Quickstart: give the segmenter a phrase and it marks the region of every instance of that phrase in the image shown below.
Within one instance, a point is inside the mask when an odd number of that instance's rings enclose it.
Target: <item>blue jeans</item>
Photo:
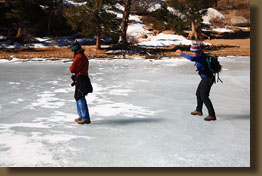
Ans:
[[[85,97],[84,97],[80,98],[80,99],[76,101],[77,109],[77,110],[79,117],[81,117],[83,120],[90,121],[89,111],[88,108]]]

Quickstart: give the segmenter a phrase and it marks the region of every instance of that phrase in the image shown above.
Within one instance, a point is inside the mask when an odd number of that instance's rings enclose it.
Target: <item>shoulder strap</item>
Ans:
[[[224,82],[220,79],[219,74],[220,73],[217,73],[218,77],[217,78],[217,83],[219,80],[222,84]]]

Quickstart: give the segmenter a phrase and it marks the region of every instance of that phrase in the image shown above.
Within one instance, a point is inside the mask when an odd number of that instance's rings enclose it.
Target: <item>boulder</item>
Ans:
[[[222,23],[225,18],[225,16],[217,10],[213,8],[208,8],[207,13],[206,15],[202,17],[203,19],[203,23],[208,24],[210,24],[210,22],[214,21]]]
[[[250,24],[249,20],[244,17],[240,16],[236,17],[232,17],[231,20],[231,25],[234,26],[244,27],[248,27]]]

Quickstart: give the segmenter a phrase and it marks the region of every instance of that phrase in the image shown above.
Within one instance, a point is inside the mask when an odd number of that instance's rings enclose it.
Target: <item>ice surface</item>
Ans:
[[[204,107],[204,116],[191,116],[190,112],[195,109],[196,104],[195,91],[200,78],[194,71],[194,64],[186,59],[144,60],[140,59],[122,60],[90,60],[90,77],[95,91],[87,97],[92,123],[88,125],[77,125],[73,119],[77,117],[75,101],[73,97],[74,88],[70,86],[71,82],[69,70],[70,63],[65,63],[57,61],[27,62],[0,62],[0,166],[12,167],[17,166],[71,166],[104,167],[108,166],[147,167],[250,167],[250,61],[249,57],[219,57],[224,69],[220,76],[224,83],[217,83],[212,87],[211,96],[217,115],[217,121],[207,122],[202,119],[208,114]]]

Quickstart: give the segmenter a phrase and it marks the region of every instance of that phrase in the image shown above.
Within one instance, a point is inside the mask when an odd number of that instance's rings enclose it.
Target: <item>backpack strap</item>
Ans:
[[[220,79],[219,74],[220,73],[217,73],[218,77],[217,78],[217,83],[219,80],[222,84],[224,82]]]

